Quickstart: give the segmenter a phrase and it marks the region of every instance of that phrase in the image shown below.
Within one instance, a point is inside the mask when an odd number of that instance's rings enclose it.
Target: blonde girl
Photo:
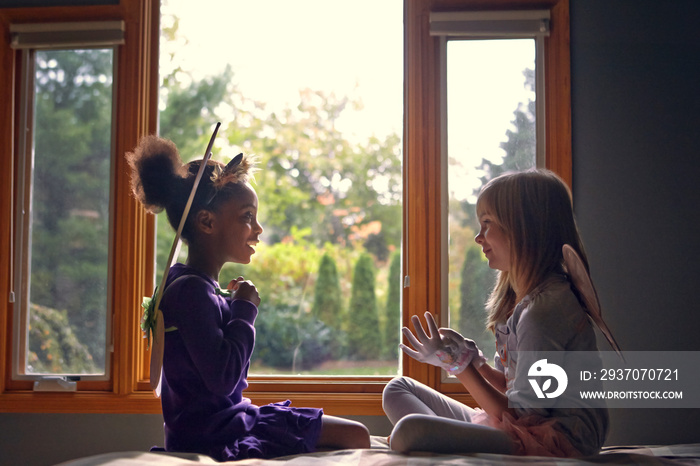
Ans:
[[[599,361],[594,330],[578,290],[572,285],[562,252],[568,244],[579,256],[587,273],[588,264],[573,214],[570,190],[559,177],[546,169],[500,175],[484,186],[476,202],[480,230],[475,240],[480,246],[491,268],[498,270],[498,280],[487,303],[488,318],[486,325],[495,334],[497,349],[494,368],[488,364],[474,343],[449,328],[438,328],[431,314],[426,312],[427,333],[417,316],[412,319],[415,335],[407,327],[402,330],[412,348],[402,344],[401,348],[411,357],[443,368],[458,379],[482,409],[471,408],[407,377],[394,378],[386,387],[383,396],[384,411],[395,425],[391,437],[391,448],[402,451],[424,450],[442,452],[489,452],[568,457],[595,454],[603,444],[608,428],[607,409],[582,404],[567,392],[543,405],[535,396],[527,373],[541,354],[555,354],[554,362],[566,366],[568,353],[595,352],[595,361]]]

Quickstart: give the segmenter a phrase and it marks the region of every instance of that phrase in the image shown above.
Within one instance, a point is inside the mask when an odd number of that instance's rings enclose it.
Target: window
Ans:
[[[491,269],[464,270],[465,257],[480,266],[481,253],[468,255],[475,233],[468,223],[476,192],[487,169],[498,169],[502,157],[501,142],[520,142],[520,149],[527,146],[527,164],[548,167],[570,182],[570,143],[568,33],[568,3],[564,1],[532,2],[529,6],[540,10],[505,12],[514,5],[505,1],[492,2],[436,0],[432,1],[408,0],[406,4],[406,77],[405,206],[404,212],[406,252],[404,263],[407,286],[404,290],[403,323],[408,326],[412,315],[421,316],[427,309],[437,315],[442,326],[451,322],[468,337],[481,337],[486,353],[493,336],[477,333],[484,318],[470,316],[467,310],[475,306],[473,302],[461,302],[464,294],[477,303],[483,299],[472,290],[460,290],[463,274],[473,273],[472,280],[487,279]],[[487,119],[486,109],[474,103],[489,92],[483,85],[474,93],[474,75],[498,67],[504,55],[514,53],[526,60],[507,73],[516,80],[515,87],[521,94],[506,104],[505,120],[483,127],[475,126]],[[473,402],[460,384],[454,383],[440,371],[404,357],[404,373],[467,403]],[[506,139],[506,130],[516,134],[529,132],[509,124],[518,116],[523,126],[531,126],[536,137]],[[493,129],[497,130],[496,139],[481,147],[480,139]],[[477,161],[466,158],[471,147],[477,150]],[[487,107],[490,113],[497,99],[492,94]],[[535,83],[535,89],[526,89],[525,83]],[[502,74],[488,79],[504,81]],[[469,172],[472,178],[457,178]],[[501,92],[505,94],[506,85],[501,83]],[[481,168],[481,157],[488,160]],[[539,108],[532,111],[530,101]],[[532,71],[522,75],[527,67]]]
[[[160,135],[175,141],[185,159],[201,157],[200,135],[217,121],[222,121],[214,157],[224,161],[241,151],[259,156],[261,169],[253,182],[260,201],[259,217],[264,231],[250,265],[225,264],[219,277],[223,284],[240,275],[254,281],[262,297],[250,373],[253,380],[273,380],[281,377],[391,377],[399,373],[401,208],[402,61],[402,0],[339,2],[312,0],[231,3],[225,0],[211,0],[195,5],[188,1],[167,0],[162,7]],[[164,264],[173,234],[163,214],[159,214],[159,264]],[[239,18],[235,37],[230,37],[226,27],[231,18]],[[253,19],[264,17],[271,7],[277,13],[262,26]],[[228,40],[226,49],[211,46]],[[222,13],[213,19],[207,11]],[[185,104],[201,98],[198,105]]]
[[[29,82],[19,74],[23,66],[22,52],[11,49],[9,24],[60,22],[125,21],[124,44],[116,47],[112,122],[110,200],[113,213],[109,218],[110,262],[107,272],[109,291],[104,306],[112,311],[105,321],[105,343],[111,341],[115,350],[106,354],[103,380],[80,379],[75,386],[77,393],[32,393],[33,381],[13,378],[13,363],[19,357],[9,344],[0,345],[0,410],[7,412],[121,412],[159,413],[160,402],[152,396],[148,382],[148,358],[138,325],[141,312],[138,302],[153,292],[155,222],[130,195],[128,174],[122,154],[133,149],[143,135],[156,132],[159,84],[157,66],[159,2],[150,0],[122,0],[119,4],[87,8],[28,8],[0,9],[0,62],[6,73],[0,73],[0,148],[0,165],[0,243],[19,248],[11,220],[15,219],[19,188],[24,179],[18,179],[23,143],[19,134],[21,84]],[[445,265],[441,253],[444,233],[442,215],[441,123],[442,119],[439,38],[430,34],[429,13],[445,11],[472,11],[485,5],[481,0],[404,0],[403,102],[396,105],[403,108],[401,268],[402,324],[407,325],[411,316],[443,309],[442,276]],[[295,404],[323,407],[328,414],[381,415],[381,390],[389,375],[328,377],[320,374],[303,376],[255,375],[246,394],[259,404],[293,397]],[[544,140],[547,166],[571,181],[568,52],[568,2],[564,0],[540,0],[529,6],[550,11],[550,35],[544,38],[545,103]],[[0,342],[12,341],[20,292],[17,280],[10,282],[19,263],[7,247],[0,255],[0,268],[7,279],[0,283],[0,296],[8,298],[14,289],[16,300],[0,299]],[[401,356],[400,371],[468,403],[470,399],[457,384],[443,383],[439,370]],[[491,0],[487,6],[492,10],[513,5],[509,0]],[[201,152],[203,144],[194,144],[192,152]],[[72,44],[63,49],[88,50]],[[28,230],[18,238],[28,238]]]
[[[1,240],[8,247],[0,256],[0,265],[7,280],[0,284],[0,341],[0,410],[34,412],[158,412],[158,406],[152,402],[143,365],[145,357],[138,331],[138,302],[150,289],[144,277],[152,274],[152,246],[148,239],[155,227],[131,196],[123,153],[133,148],[141,136],[155,131],[155,102],[147,90],[156,88],[150,63],[152,2],[125,0],[119,4],[89,8],[28,8],[0,9],[0,61],[5,71],[0,78],[2,125],[2,178],[0,194]],[[56,348],[59,342],[70,351]]]
[[[44,25],[23,25],[11,29],[14,45],[22,50],[22,92],[20,96],[20,140],[17,183],[17,200],[14,218],[15,232],[14,284],[17,290],[10,290],[15,303],[13,379],[34,380],[37,390],[52,382],[56,376],[73,379],[61,381],[66,389],[74,389],[77,379],[104,380],[108,378],[111,347],[110,271],[111,227],[112,133],[115,48],[104,48],[121,42],[122,23],[91,24],[79,34],[81,44],[62,49],[61,39],[70,37],[72,42],[77,42],[72,34],[77,25],[64,23],[60,31],[51,31]],[[101,40],[100,33],[113,33],[117,39]]]
[[[503,172],[545,166],[544,133],[545,110],[544,103],[544,39],[549,33],[549,11],[545,10],[436,13],[430,15],[431,35],[439,37],[442,62],[441,87],[445,89],[442,104],[443,192],[443,221],[442,321],[469,338],[473,339],[491,362],[496,349],[493,334],[485,328],[486,313],[484,307],[489,291],[494,287],[496,274],[490,269],[474,239],[479,229],[475,211],[476,195],[483,184]],[[449,379],[443,373],[443,381]]]

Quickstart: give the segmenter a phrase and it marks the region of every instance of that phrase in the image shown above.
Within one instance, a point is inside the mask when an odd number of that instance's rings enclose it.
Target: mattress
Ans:
[[[448,455],[424,453],[401,454],[389,449],[384,438],[373,436],[371,449],[342,450],[322,452],[271,459],[249,459],[222,463],[218,463],[211,458],[203,455],[187,453],[113,452],[77,459],[62,463],[61,466],[84,466],[107,465],[121,466],[150,465],[156,466],[217,464],[243,466],[331,465],[342,466],[423,466],[439,464],[444,465],[538,465],[543,466],[593,464],[660,465],[700,465],[700,444],[686,444],[655,446],[613,446],[604,448],[599,455],[573,459],[538,457],[528,457],[494,454]]]

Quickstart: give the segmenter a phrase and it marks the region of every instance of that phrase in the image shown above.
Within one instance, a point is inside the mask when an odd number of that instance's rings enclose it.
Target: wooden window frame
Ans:
[[[129,172],[122,154],[132,149],[143,135],[156,133],[158,105],[158,46],[160,5],[158,0],[121,0],[120,5],[110,6],[0,9],[0,67],[13,72],[0,74],[0,95],[8,96],[0,107],[0,155],[0,179],[0,269],[6,279],[0,281],[0,390],[0,412],[160,413],[160,402],[153,395],[148,382],[148,357],[139,327],[141,297],[152,294],[155,220],[129,195]],[[18,54],[10,49],[9,25],[18,22],[124,20],[126,42],[118,51],[115,152],[115,202],[114,243],[119,253],[114,255],[112,301],[114,342],[110,381],[99,386],[79,381],[77,393],[32,392],[31,382],[11,381],[12,322],[13,306],[4,298],[10,295],[11,219],[14,201],[13,184],[18,133],[15,123],[17,118]],[[546,142],[547,166],[571,184],[571,140],[568,0],[404,0],[404,186],[403,275],[410,277],[411,284],[403,289],[403,324],[428,309],[440,315],[440,246],[440,94],[438,38],[429,36],[429,12],[510,9],[549,9],[551,13],[551,33],[545,44],[546,88]],[[382,415],[381,392],[389,377],[281,377],[251,376],[246,394],[257,405],[292,398],[295,405],[321,407],[330,415]],[[458,384],[442,384],[439,370],[403,356],[403,373],[473,406],[473,401]]]
[[[403,289],[402,325],[409,326],[412,315],[421,316],[427,310],[431,311],[440,325],[442,256],[441,251],[441,169],[440,165],[441,143],[440,127],[441,115],[440,47],[438,38],[429,35],[429,16],[431,12],[513,10],[550,10],[550,34],[544,41],[545,59],[545,166],[558,174],[571,186],[571,132],[569,7],[568,0],[535,1],[531,0],[405,0],[405,71],[404,182],[404,250],[403,275],[409,277],[410,286]],[[471,406],[477,405],[461,384],[442,382],[441,372],[438,368],[418,362],[404,355],[403,360],[404,374]]]
[[[4,279],[0,284],[0,342],[0,412],[153,412],[160,412],[160,405],[149,390],[145,366],[146,356],[139,329],[139,301],[152,291],[153,262],[155,222],[130,194],[129,170],[123,154],[135,147],[141,137],[155,132],[157,127],[159,4],[158,0],[122,0],[119,5],[68,7],[41,7],[0,9],[0,63],[3,69],[12,71],[0,74],[0,94],[5,96],[0,107],[0,181],[1,242],[0,265]],[[32,380],[12,380],[13,324],[14,308],[7,298],[10,293],[11,260],[10,239],[14,233],[11,228],[15,197],[13,182],[18,154],[19,88],[21,84],[21,52],[10,49],[10,25],[27,23],[125,21],[125,44],[118,47],[114,131],[114,179],[112,193],[114,203],[113,242],[115,250],[111,273],[114,292],[111,301],[114,350],[111,354],[109,381],[78,381],[77,392],[34,392]]]

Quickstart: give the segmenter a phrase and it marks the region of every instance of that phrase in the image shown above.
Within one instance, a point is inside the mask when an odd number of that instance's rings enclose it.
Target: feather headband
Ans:
[[[238,153],[224,168],[217,164],[212,174],[211,179],[214,187],[218,190],[222,188],[227,184],[232,183],[247,182],[252,179],[254,179],[253,174],[256,170],[255,166],[256,160],[251,156],[246,156],[242,153]]]
[[[226,185],[231,184],[245,183],[254,180],[254,172],[257,171],[256,165],[257,161],[255,157],[251,156],[246,156],[242,153],[239,153],[227,164],[222,168],[222,165],[216,164],[210,178],[214,192],[205,204],[210,204],[216,196]]]

